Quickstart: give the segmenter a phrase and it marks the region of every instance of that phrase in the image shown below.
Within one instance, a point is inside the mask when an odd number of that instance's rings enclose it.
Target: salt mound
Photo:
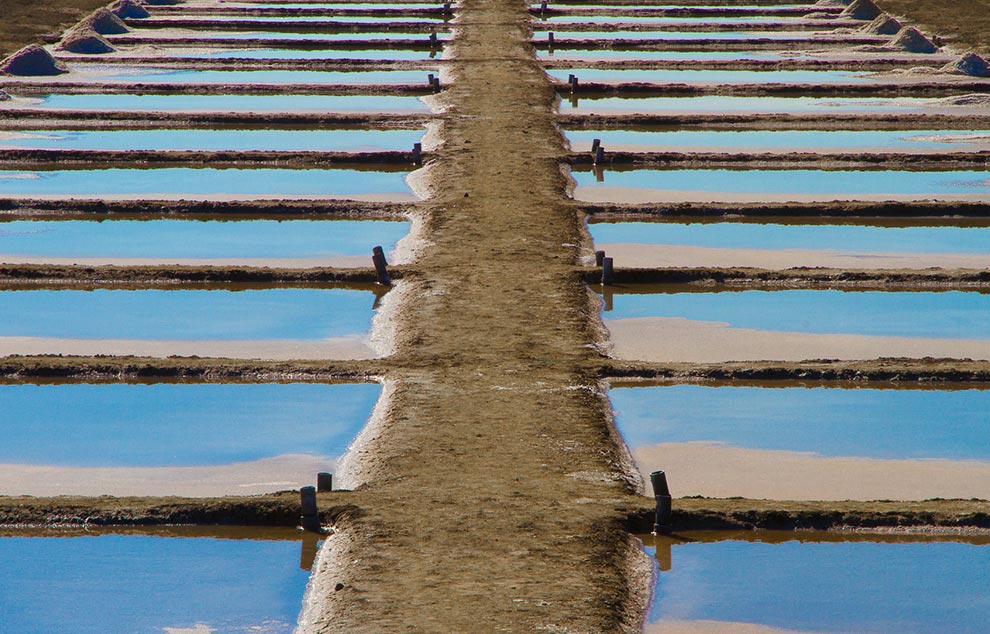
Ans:
[[[885,13],[871,0],[855,0],[840,13],[840,17],[861,20],[872,20]]]
[[[127,33],[128,29],[125,23],[118,17],[105,8],[100,8],[80,23],[80,27],[90,29],[101,35]]]
[[[890,42],[889,47],[915,53],[933,53],[938,50],[932,41],[914,27],[908,27],[901,30],[899,34]]]
[[[105,38],[91,29],[78,27],[68,32],[58,46],[58,50],[66,51],[79,54],[103,54],[117,51]]]
[[[930,100],[937,105],[964,106],[979,106],[990,105],[990,94],[975,93],[970,94],[954,96]]]
[[[862,31],[873,34],[884,35],[896,35],[902,28],[902,24],[897,20],[888,14],[882,14],[874,19],[870,24],[862,27]]]
[[[133,0],[119,0],[110,6],[110,12],[121,18],[141,19],[150,17],[149,13],[140,3]]]
[[[959,74],[976,77],[990,77],[990,62],[975,53],[970,52],[944,66],[940,70],[945,73]]]
[[[68,72],[63,66],[59,64],[49,52],[39,45],[33,44],[19,50],[0,62],[0,74],[4,74],[24,76],[45,76],[56,75]]]

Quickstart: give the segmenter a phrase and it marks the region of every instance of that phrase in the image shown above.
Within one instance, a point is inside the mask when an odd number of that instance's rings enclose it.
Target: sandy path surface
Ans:
[[[68,495],[93,496],[105,495],[120,496],[171,496],[206,497],[268,493],[311,485],[315,473],[323,471],[333,472],[337,462],[333,459],[306,455],[283,455],[254,461],[212,466],[172,467],[75,467],[14,464],[0,464],[0,495],[22,495],[45,496]]]
[[[305,359],[325,359],[346,360],[371,359],[378,356],[365,337],[356,336],[335,338],[318,341],[288,340],[263,340],[225,341],[106,339],[67,339],[34,337],[0,337],[0,357],[15,355],[66,355],[93,356],[97,355],[163,357],[189,357],[193,356],[244,359],[282,360]]]
[[[797,631],[777,628],[754,623],[748,623],[706,620],[682,620],[673,619],[647,624],[644,629],[644,634],[802,634]]]
[[[923,269],[933,267],[952,269],[990,269],[990,254],[901,253],[889,252],[846,252],[834,250],[787,249],[754,249],[716,248],[676,245],[624,243],[596,243],[596,249],[605,250],[614,260],[617,267],[628,268],[697,267],[717,267],[722,268],[745,267],[781,270],[798,267],[824,267],[842,269]]]
[[[952,339],[939,339],[788,332],[735,328],[724,322],[695,321],[682,318],[648,318],[606,319],[605,324],[611,334],[613,356],[618,359],[663,362],[677,361],[682,362],[753,361],[757,360],[794,361],[817,359],[859,360],[886,357],[922,358],[927,357],[988,360],[990,356],[990,340]]]
[[[965,499],[986,497],[990,487],[990,462],[917,459],[903,460],[844,457],[828,457],[806,452],[748,449],[707,442],[682,443],[664,443],[637,448],[632,454],[646,478],[652,470],[662,469],[677,475],[671,486],[677,496],[734,497],[785,500],[923,500],[937,497]]]
[[[568,182],[559,165],[567,150],[553,112],[556,96],[531,49],[527,4],[516,0],[467,0],[462,5],[448,90],[442,95],[448,105],[443,145],[433,166],[434,197],[418,206],[428,240],[395,311],[396,349],[388,363],[395,388],[357,447],[344,482],[382,500],[362,518],[341,525],[317,564],[300,632],[380,633],[385,631],[456,632],[638,632],[649,584],[648,562],[619,523],[620,507],[634,502],[633,468],[610,432],[610,409],[592,368],[602,360],[595,352],[597,303],[574,272],[586,235],[575,208],[565,198]]]

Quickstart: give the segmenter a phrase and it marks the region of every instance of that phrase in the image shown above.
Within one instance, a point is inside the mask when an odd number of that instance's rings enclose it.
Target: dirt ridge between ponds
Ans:
[[[609,404],[591,368],[601,363],[596,302],[574,269],[585,236],[574,204],[566,200],[567,180],[560,168],[566,145],[556,125],[554,91],[530,48],[528,4],[518,0],[468,0],[462,7],[451,69],[455,76],[444,96],[449,107],[442,145],[432,166],[434,197],[419,205],[431,244],[416,263],[417,276],[405,280],[395,315],[396,353],[389,360],[388,398],[382,418],[364,430],[341,480],[379,502],[358,519],[339,523],[316,567],[310,590],[319,608],[303,615],[303,632],[466,631],[638,632],[649,578],[648,564],[623,528],[630,509],[642,504],[626,455],[615,441]]]

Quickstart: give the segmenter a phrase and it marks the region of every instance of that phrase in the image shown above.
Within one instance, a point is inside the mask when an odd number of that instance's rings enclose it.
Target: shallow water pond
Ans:
[[[770,331],[794,331],[806,333],[950,338],[990,340],[990,294],[957,291],[941,292],[848,292],[829,290],[796,290],[764,291],[748,290],[736,292],[651,292],[617,293],[612,296],[612,307],[603,315],[607,319],[618,320],[642,317],[680,318],[695,321],[727,323],[732,327]]]
[[[627,50],[571,50],[558,48],[551,52],[545,49],[537,49],[537,55],[545,61],[595,61],[599,60],[618,61],[638,60],[655,61],[785,61],[791,59],[808,59],[814,57],[812,54],[798,51],[711,51]]]
[[[540,18],[539,24],[592,24],[635,24],[639,26],[650,25],[662,27],[669,25],[692,26],[702,24],[719,24],[729,28],[734,24],[785,24],[804,21],[802,17],[792,16],[765,16],[757,15],[709,16],[702,15],[694,16],[675,16],[671,17],[657,16],[647,16],[581,15],[554,15]],[[648,7],[654,9],[658,7]]]
[[[844,83],[854,83],[871,81],[871,77],[860,72],[852,71],[793,70],[787,71],[719,70],[637,69],[551,69],[546,71],[551,77],[566,83],[570,75],[576,75],[580,81],[600,83],[626,83],[639,82],[662,83],[717,83],[721,84],[792,83],[812,83],[817,84]]]
[[[621,243],[690,246],[725,249],[750,249],[769,250],[794,249],[873,253],[882,252],[903,253],[990,254],[990,227],[927,227],[923,226],[885,227],[854,225],[807,225],[731,222],[686,224],[667,222],[590,223],[589,229],[596,244]]]
[[[849,536],[813,533],[771,533],[759,531],[751,534],[687,533],[680,539],[646,537],[646,552],[658,560],[660,569],[645,632],[692,634],[747,631],[764,633],[833,632],[924,634],[937,631],[958,634],[981,634],[990,620],[990,603],[984,590],[990,581],[990,547],[980,540],[972,543],[875,536]]]
[[[580,200],[596,187],[606,187],[655,192],[657,196],[682,192],[691,199],[710,196],[763,195],[792,196],[796,198],[833,199],[861,196],[918,196],[965,195],[990,197],[990,175],[985,171],[844,171],[788,170],[632,170],[628,171],[606,171],[601,179],[592,171],[576,171],[572,173],[578,185],[574,196]]]
[[[148,39],[181,37],[206,42],[210,41],[251,40],[331,41],[339,40],[348,41],[407,40],[417,40],[428,41],[429,34],[422,31],[404,31],[397,29],[378,31],[291,32],[287,31],[212,31],[204,29],[148,29],[133,34],[131,38],[126,35],[113,36],[109,38],[114,44],[128,44],[128,39],[139,38],[143,40]],[[446,29],[438,24],[438,34]]]
[[[60,290],[0,291],[0,337],[35,337],[52,338],[221,341],[238,340],[282,340],[315,341],[336,337],[360,337],[369,331],[376,298],[371,291],[344,289],[314,289],[284,288],[264,290]]]
[[[140,263],[213,264],[295,265],[301,267],[313,265],[350,267],[371,265],[371,248],[381,244],[392,261],[396,245],[409,231],[409,222],[366,221],[282,220],[218,221],[160,220],[141,221],[119,220],[101,222],[64,220],[60,221],[16,221],[0,223],[0,262],[85,260],[88,264]]]
[[[202,111],[233,112],[273,111],[286,112],[367,112],[430,113],[430,108],[416,96],[362,95],[202,95],[136,94],[66,94],[54,93],[41,98],[26,100],[25,106],[36,108],[59,110],[89,110],[197,112]]]
[[[0,398],[4,402],[0,423],[5,440],[0,450],[0,463],[94,467],[202,466],[251,461],[283,455],[308,455],[333,460],[342,455],[369,416],[380,391],[378,384],[289,384],[106,384],[0,385]],[[50,439],[44,443],[36,442],[41,436]]]
[[[119,82],[153,84],[157,83],[198,84],[258,84],[271,85],[294,84],[361,85],[376,85],[427,84],[427,76],[431,70],[436,73],[437,69],[409,70],[331,71],[277,70],[253,70],[249,71],[176,69],[135,66],[119,66],[84,64],[71,65],[70,70],[85,74],[78,80],[97,82]]]
[[[990,148],[990,130],[743,130],[739,131],[693,130],[652,131],[638,130],[569,130],[565,135],[577,151],[590,150],[593,139],[599,138],[608,149],[631,151],[662,151],[671,149],[709,152],[732,151],[762,151],[798,149],[802,150],[835,151],[858,149],[913,151],[919,150],[972,151]]]
[[[71,130],[30,130],[0,131],[0,149],[26,148],[90,150],[148,150],[257,151],[333,151],[356,152],[407,151],[423,139],[424,130],[315,129],[311,130],[285,129],[224,129]]]
[[[215,634],[289,634],[294,630],[309,575],[300,565],[301,536],[296,529],[215,529],[214,536],[184,537],[180,529],[171,529],[173,536],[162,530],[157,534],[109,534],[97,532],[69,537],[0,536],[0,562],[5,572],[0,578],[0,610],[5,634],[34,634],[45,632],[144,634],[208,632]]]
[[[562,98],[560,105],[561,112],[589,113],[701,113],[717,115],[722,114],[818,114],[835,113],[839,114],[866,113],[913,113],[936,108],[952,115],[952,105],[931,99],[905,97],[893,98],[822,97],[749,97],[714,95],[693,97],[656,97],[634,98],[613,97],[597,98]]]
[[[206,53],[202,52],[182,55],[183,57],[221,59],[274,59],[327,60],[362,59],[408,61],[425,61],[436,58],[440,53],[421,50],[379,48],[375,49],[347,50],[316,50],[267,48],[269,49],[235,49]]]
[[[563,28],[559,30],[534,23],[534,38],[539,39],[546,39],[541,31],[554,31],[556,40],[628,40],[677,41],[712,40],[723,41],[798,40],[811,44],[823,37],[829,38],[834,36],[827,31],[659,31],[567,31],[565,24],[555,25]]]
[[[269,169],[161,168],[146,169],[57,170],[27,172],[0,170],[0,195],[20,197],[61,195],[143,197],[150,195],[175,196],[185,195],[236,196],[240,198],[255,196],[328,196],[339,197],[377,195],[399,198],[410,196],[405,181],[406,172],[399,171],[385,172],[339,169]]]
[[[896,459],[934,459],[990,461],[990,447],[981,441],[990,429],[985,413],[990,406],[990,390],[975,389],[946,391],[934,390],[804,387],[771,388],[767,387],[680,385],[641,387],[619,387],[609,391],[619,431],[634,453],[640,448],[665,443],[711,442],[750,449],[811,452],[821,456]]]

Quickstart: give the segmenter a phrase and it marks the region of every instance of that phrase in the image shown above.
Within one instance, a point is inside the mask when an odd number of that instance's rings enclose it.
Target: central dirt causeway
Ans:
[[[582,230],[577,212],[566,197],[567,180],[559,168],[566,148],[553,116],[555,95],[530,46],[528,6],[520,0],[467,1],[462,8],[447,104],[446,142],[432,168],[434,197],[422,206],[431,246],[423,253],[395,311],[397,344],[388,379],[394,390],[382,421],[365,432],[368,441],[354,453],[349,484],[377,500],[362,518],[339,523],[315,575],[304,631],[584,632],[636,630],[645,598],[649,574],[629,574],[641,557],[621,525],[621,507],[638,503],[620,449],[610,435],[610,407],[591,370],[598,360],[597,305],[575,271]]]

